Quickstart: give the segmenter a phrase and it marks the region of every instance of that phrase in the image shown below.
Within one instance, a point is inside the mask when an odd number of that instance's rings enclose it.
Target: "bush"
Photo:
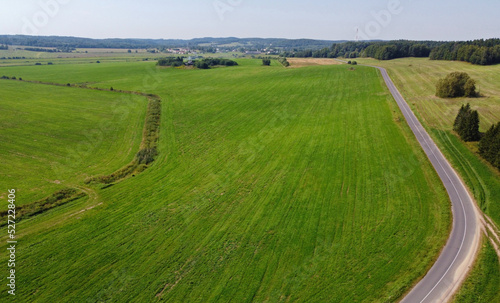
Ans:
[[[153,162],[158,154],[156,146],[152,148],[148,148],[142,149],[136,154],[137,163],[147,165]]]
[[[353,65],[357,65],[357,61],[352,61],[351,65],[352,64]]]
[[[451,73],[443,79],[440,79],[436,87],[436,96],[443,98],[471,97],[475,97],[478,95],[476,91],[475,80],[471,79],[467,73],[461,72],[455,72]]]
[[[468,79],[464,86],[464,96],[467,97],[477,97],[478,95],[478,93],[476,91],[476,84],[475,80],[471,79]]]
[[[198,61],[195,63],[195,67],[199,68],[200,69],[208,69],[211,67],[208,65],[209,64],[203,61]]]
[[[277,60],[285,67],[289,67],[290,65],[291,64],[287,61],[286,57],[281,57]]]
[[[178,67],[184,65],[184,57],[166,57],[168,58],[163,58],[158,60],[157,65],[160,66]]]
[[[269,59],[262,59],[263,65],[266,66],[270,66],[271,62],[271,60]]]

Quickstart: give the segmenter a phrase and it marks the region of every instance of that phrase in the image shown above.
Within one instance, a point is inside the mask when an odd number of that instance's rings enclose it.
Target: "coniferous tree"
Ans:
[[[480,123],[478,111],[476,110],[470,112],[469,116],[467,118],[466,130],[464,136],[464,141],[479,141],[481,137],[481,135],[479,131],[479,123]]]
[[[479,125],[479,121],[480,123],[478,112],[470,108],[470,104],[462,105],[462,106],[455,120],[453,129],[458,133],[462,140],[467,142],[474,141],[478,141],[480,138]]]
[[[470,109],[470,104],[466,104],[468,105],[462,105],[456,118],[454,124],[453,130],[457,131],[458,133],[459,129],[463,123],[464,118],[466,114]]]
[[[500,123],[496,124],[498,125],[493,125],[485,134],[479,143],[479,152],[482,157],[489,162],[494,166],[500,169]]]

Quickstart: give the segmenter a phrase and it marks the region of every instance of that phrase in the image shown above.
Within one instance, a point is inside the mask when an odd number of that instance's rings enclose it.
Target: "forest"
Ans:
[[[229,49],[242,48],[245,50],[258,50],[272,47],[281,50],[296,50],[311,49],[315,50],[330,46],[334,43],[343,42],[339,41],[305,39],[258,38],[237,38],[233,37],[225,38],[197,38],[188,40],[176,39],[97,39],[73,37],[47,36],[4,35],[0,35],[0,45],[16,45],[34,47],[71,48],[107,48],[130,49],[169,48],[189,48],[197,50],[212,49]]]
[[[331,47],[318,50],[314,50],[310,49],[284,52],[283,55],[289,57],[337,58],[338,57],[349,58],[368,57],[380,60],[389,60],[408,57],[428,57],[432,60],[444,60],[469,62],[478,65],[490,65],[500,63],[500,39],[491,39],[487,40],[478,40],[463,42],[410,41],[406,40],[386,41],[373,41],[334,43]]]
[[[478,65],[491,65],[500,63],[500,39],[490,39],[488,40],[478,40],[463,42],[452,42],[443,44],[433,49],[430,54],[430,60],[439,60],[462,61]]]

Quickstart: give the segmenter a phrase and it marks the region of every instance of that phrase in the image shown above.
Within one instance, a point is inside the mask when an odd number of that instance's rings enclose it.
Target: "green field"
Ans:
[[[3,145],[0,149],[0,183],[4,185],[0,192],[3,197],[9,188],[18,188],[19,204],[30,203],[47,196],[60,189],[76,186],[89,176],[111,173],[131,161],[138,149],[141,141],[147,102],[145,97],[114,93],[36,84],[10,80],[1,80],[0,111],[0,141]]]
[[[0,50],[0,67],[27,66],[32,66],[38,63],[45,65],[49,63],[60,65],[63,64],[71,64],[94,63],[99,60],[101,63],[110,62],[125,62],[148,61],[155,61],[160,58],[176,56],[182,56],[187,58],[195,54],[190,54],[182,55],[164,52],[151,53],[144,49],[136,51],[132,49],[132,53],[128,53],[128,49],[101,49],[97,48],[87,49],[77,49],[73,52],[43,52],[27,51],[21,48],[17,49],[12,48],[8,50]],[[210,53],[201,53],[197,52],[195,56],[211,57],[226,58],[230,59],[237,58],[252,58],[252,56],[239,52],[227,52],[214,54]]]
[[[480,303],[500,302],[500,265],[498,261],[498,256],[490,242],[484,241],[476,264],[470,275],[454,299],[454,303],[467,303],[471,302]]]
[[[452,132],[453,122],[461,105],[469,102],[474,110],[478,110],[480,116],[482,133],[487,131],[491,125],[500,122],[500,65],[486,66],[479,66],[461,62],[439,61],[432,61],[428,59],[405,58],[387,61],[379,61],[371,59],[359,59],[360,63],[385,67],[398,88],[412,108],[446,156],[458,171],[473,193],[480,207],[494,220],[496,224],[500,226],[500,172],[485,161],[477,154],[477,143],[464,143]],[[454,71],[466,72],[475,80],[482,96],[481,98],[470,98],[442,99],[435,96],[435,86],[439,79]]]
[[[263,67],[260,60],[240,60],[238,67],[207,70],[160,69],[147,62],[64,65],[1,68],[0,73],[29,80],[77,84],[158,94],[163,100],[158,158],[147,171],[105,189],[95,189],[96,195],[49,211],[19,224],[18,302],[229,302],[394,302],[425,273],[446,241],[450,226],[449,200],[440,182],[375,69],[361,66],[350,72],[347,66],[335,66],[286,69],[274,62],[272,67]],[[56,117],[71,119],[74,108],[66,104],[75,98],[95,100],[99,103],[75,111],[88,115],[90,125],[109,120],[104,111],[120,94],[6,81],[1,81],[2,96],[12,86],[8,100],[3,97],[0,106],[15,107],[14,98],[33,100],[22,95],[50,90],[51,103],[39,106],[62,110]],[[95,169],[86,171],[86,164],[76,168],[87,174],[112,171],[128,162],[137,149],[140,139],[130,139],[141,129],[145,108],[142,96],[126,106],[137,106],[125,123],[110,130],[100,152],[93,153]],[[9,184],[21,188],[26,167],[11,167],[15,170]],[[32,125],[19,123],[17,132],[24,132],[27,141],[37,139]],[[53,150],[46,147],[35,152],[38,156],[51,162]],[[68,123],[68,129],[57,127],[75,145],[71,127],[79,128]],[[28,154],[34,146],[18,144],[11,147]],[[6,284],[0,285],[0,300],[6,299]],[[25,108],[26,116],[36,116],[38,110]],[[17,114],[12,110],[4,119],[11,122]],[[2,126],[0,136],[13,136]],[[0,150],[2,157],[8,150],[3,144]],[[7,261],[2,253],[0,263],[5,265]],[[2,236],[0,250],[6,249]]]

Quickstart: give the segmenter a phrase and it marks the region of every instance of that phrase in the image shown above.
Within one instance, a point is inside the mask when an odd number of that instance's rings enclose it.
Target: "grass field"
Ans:
[[[3,198],[8,188],[18,188],[19,204],[30,203],[45,197],[60,189],[77,185],[87,177],[97,174],[111,173],[130,161],[138,150],[141,140],[147,102],[145,97],[114,93],[36,84],[10,80],[1,80],[0,113],[0,141],[3,145],[0,149],[0,183],[5,185],[0,191]]]
[[[500,121],[500,80],[500,65],[486,66],[480,66],[462,62],[440,61],[433,61],[426,58],[405,58],[386,61],[380,61],[372,59],[359,59],[359,63],[377,65],[387,68],[390,75],[400,91],[420,116],[423,121],[430,127],[445,130],[452,130],[454,120],[461,105],[469,102],[473,108],[479,111],[481,118],[481,131],[486,131],[491,125]],[[466,72],[477,81],[478,88],[483,96],[482,98],[469,98],[443,99],[435,96],[437,81],[454,71]]]
[[[453,301],[456,303],[470,303],[468,302],[483,303],[500,302],[500,266],[498,257],[492,245],[488,241],[484,241],[481,252],[473,270],[461,289],[457,294]]]
[[[441,183],[407,126],[375,69],[360,66],[350,72],[347,66],[308,67],[299,69],[285,69],[275,62],[272,67],[263,67],[260,60],[241,60],[238,67],[207,70],[156,69],[153,64],[144,62],[17,67],[2,68],[0,72],[30,80],[86,84],[91,86],[157,93],[163,101],[160,155],[151,168],[139,175],[97,192],[96,207],[86,208],[89,198],[53,210],[19,224],[19,302],[45,301],[176,302],[286,302],[394,302],[428,269],[446,240],[450,226],[449,202]],[[110,142],[109,153],[99,155],[104,158],[128,147]],[[0,285],[0,300],[6,299],[6,285]],[[62,88],[80,94],[77,88]],[[2,237],[0,249],[6,250]],[[33,140],[26,125],[27,137]],[[0,263],[7,263],[3,254]]]
[[[70,64],[93,63],[97,61],[103,62],[131,62],[148,60],[155,61],[159,58],[175,56],[183,56],[187,58],[193,54],[181,55],[163,52],[151,53],[146,50],[133,50],[129,54],[127,49],[100,49],[96,48],[90,49],[77,49],[73,52],[69,53],[63,52],[41,52],[27,51],[21,48],[17,49],[10,48],[9,50],[0,50],[0,67],[23,66],[31,66],[40,63],[46,66],[49,62],[56,64]],[[252,55],[248,55],[240,52],[227,52],[214,54],[210,53],[206,54],[197,52],[196,56],[217,57],[230,59],[239,58],[252,58]],[[22,59],[11,59],[16,57]]]
[[[479,110],[481,121],[481,131],[486,131],[492,124],[500,121],[500,65],[490,66],[477,66],[462,62],[434,61],[426,59],[406,58],[389,61],[378,61],[370,59],[360,59],[360,63],[382,66],[386,68],[399,89],[426,127],[430,130],[430,134],[470,188],[481,209],[499,225],[500,221],[500,173],[483,160],[477,153],[477,143],[464,143],[452,131],[453,122],[460,106],[465,103],[470,103],[474,109]],[[459,302],[495,302],[499,300],[500,285],[498,281],[498,271],[499,261],[491,244],[487,243],[484,247],[479,259],[466,283],[455,300]],[[483,96],[479,98],[443,99],[435,97],[435,85],[439,79],[454,71],[465,71],[478,82],[478,88]]]
[[[420,119],[429,130],[434,139],[471,189],[479,205],[496,223],[500,226],[500,172],[480,158],[477,153],[477,144],[473,143],[467,144],[463,143],[452,131],[453,122],[461,105],[469,102],[473,109],[477,109],[480,115],[481,125],[481,131],[485,132],[491,125],[500,122],[500,69],[500,65],[488,66],[479,66],[461,62],[433,61],[426,59],[407,58],[388,61],[379,61],[371,59],[360,59],[359,63],[383,66],[387,69],[396,85]],[[435,86],[439,78],[444,78],[449,72],[460,71],[466,72],[477,81],[479,90],[484,97],[478,98],[443,99],[435,97]]]

